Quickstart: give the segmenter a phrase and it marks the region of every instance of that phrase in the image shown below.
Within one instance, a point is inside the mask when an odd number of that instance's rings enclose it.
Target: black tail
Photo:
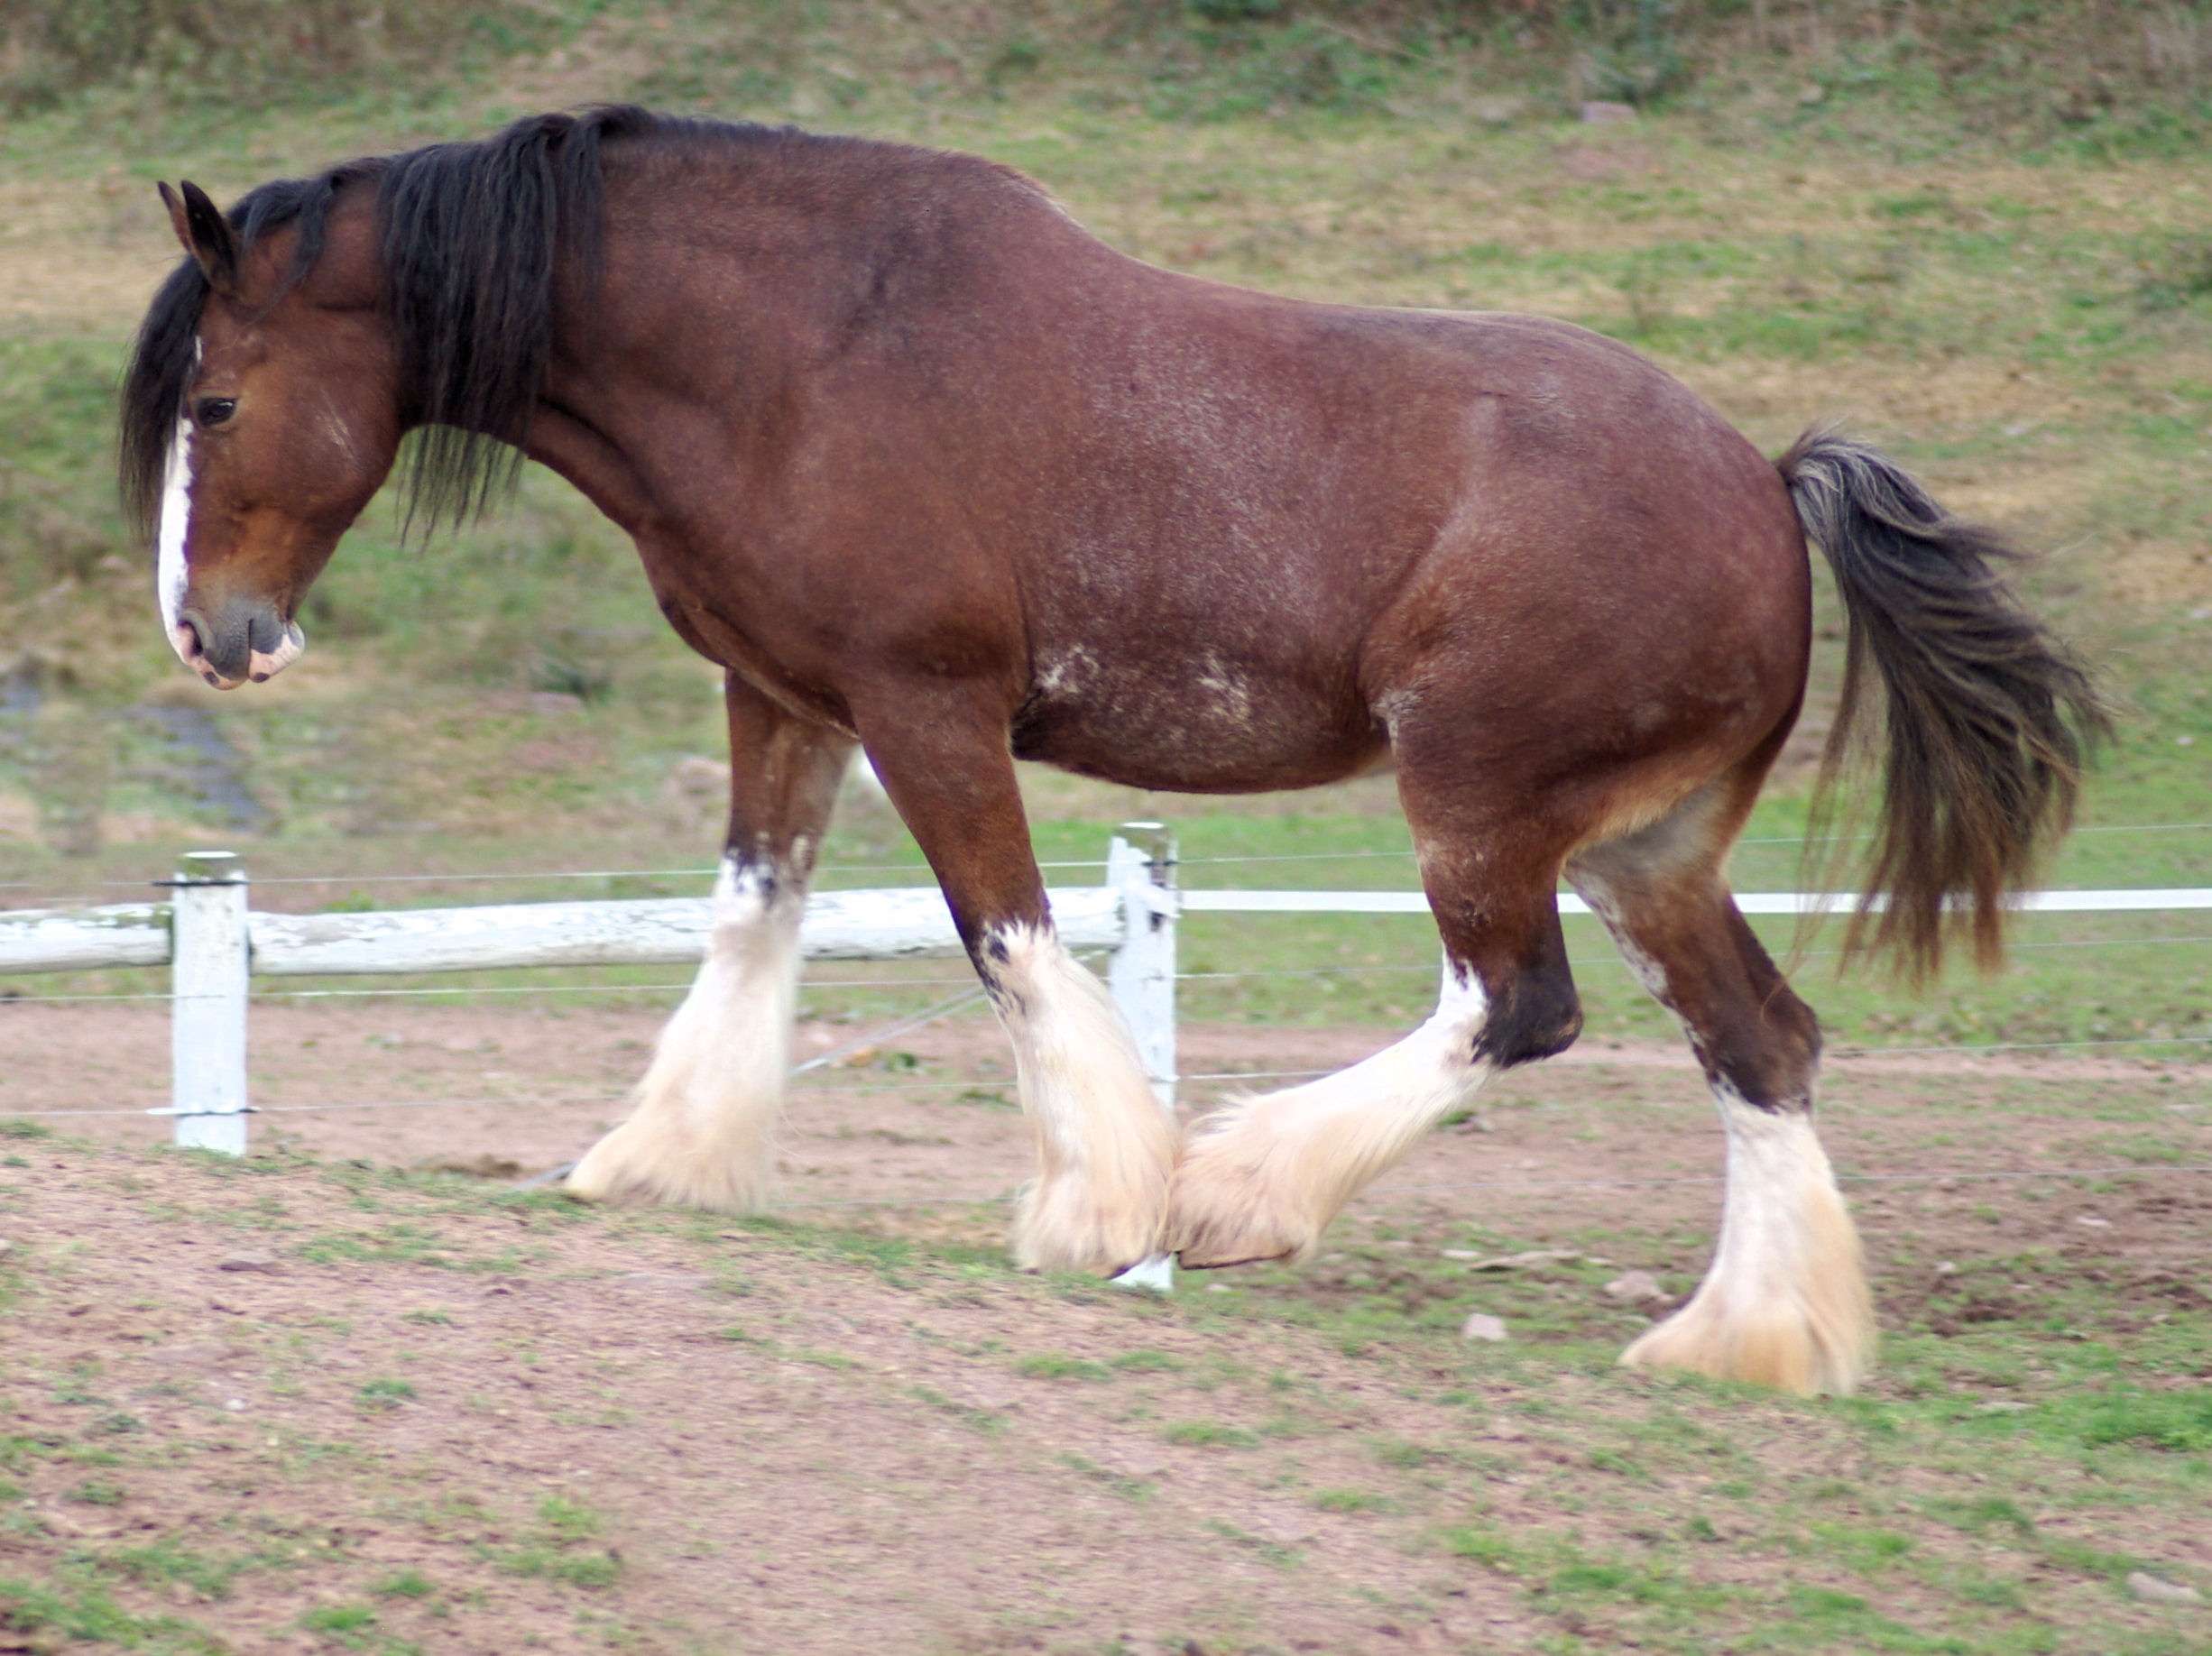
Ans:
[[[1989,529],[1952,518],[1904,470],[1870,446],[1815,427],[1777,461],[1807,536],[1827,554],[1849,621],[1842,695],[1815,791],[1815,823],[1830,820],[1833,790],[1870,700],[1869,661],[1886,692],[1884,794],[1863,902],[1847,931],[1844,952],[1893,949],[1912,980],[1933,973],[1954,934],[1965,934],[1985,970],[2001,960],[2005,894],[2026,886],[2044,853],[2069,827],[2088,750],[2110,731],[2110,714],[2083,667],[2024,607],[2000,569],[2022,555]]]

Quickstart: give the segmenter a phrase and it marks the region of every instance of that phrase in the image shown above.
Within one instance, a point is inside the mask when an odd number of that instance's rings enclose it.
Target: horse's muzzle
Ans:
[[[212,619],[201,608],[189,604],[180,612],[171,641],[180,659],[213,687],[228,690],[250,681],[259,684],[274,676],[304,652],[306,640],[298,623],[283,620],[272,606],[235,603],[220,609]]]

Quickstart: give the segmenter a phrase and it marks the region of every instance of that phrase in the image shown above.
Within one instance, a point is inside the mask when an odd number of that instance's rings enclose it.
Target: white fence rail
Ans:
[[[173,1117],[176,1144],[241,1155],[247,1142],[247,1015],[252,977],[389,975],[490,970],[696,963],[703,958],[713,916],[708,898],[539,903],[301,915],[252,911],[246,875],[231,852],[187,852],[170,888],[172,901],[60,911],[0,912],[0,974],[169,965],[171,969],[171,1103],[147,1113]],[[1161,1104],[1173,1110],[1175,1066],[1173,841],[1160,823],[1126,823],[1110,844],[1104,884],[1051,890],[1055,923],[1070,949],[1111,952],[1108,983],[1133,1029]],[[941,893],[930,887],[829,892],[809,897],[800,932],[801,954],[811,961],[905,961],[963,955],[963,947]]]
[[[706,898],[530,903],[300,915],[252,911],[245,873],[229,852],[186,854],[167,904],[129,904],[75,910],[0,911],[0,974],[170,965],[171,972],[172,1070],[169,1114],[178,1144],[239,1155],[247,1144],[247,1011],[253,977],[414,974],[495,970],[694,963],[702,959],[713,913]],[[1175,1107],[1176,923],[1178,914],[1426,914],[1426,899],[1415,890],[1177,890],[1175,842],[1161,823],[1124,823],[1110,845],[1102,884],[1055,888],[1050,894],[1055,921],[1069,947],[1110,952],[1106,974],[1164,1108]],[[809,897],[801,933],[802,953],[809,960],[899,961],[959,956],[963,950],[940,893],[933,887],[835,891]],[[2212,910],[2212,888],[2048,890],[2022,897],[2018,907],[2041,914]],[[1749,915],[1795,915],[1849,905],[1850,897],[1790,892],[1739,894],[1737,903]],[[1580,899],[1562,895],[1562,913],[1588,914]]]

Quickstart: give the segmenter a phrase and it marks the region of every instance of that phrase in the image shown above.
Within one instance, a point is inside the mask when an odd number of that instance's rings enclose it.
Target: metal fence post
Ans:
[[[247,1137],[246,1025],[249,976],[248,883],[233,852],[185,852],[172,888],[172,1091],[173,1142],[180,1147],[200,1148],[234,1155],[244,1154]]]
[[[1106,883],[1123,893],[1125,932],[1109,963],[1108,985],[1131,1031],[1154,1094],[1173,1120],[1175,1088],[1176,855],[1173,833],[1156,821],[1122,823],[1110,845]],[[1173,1289],[1173,1258],[1163,1254],[1143,1262],[1114,1279],[1120,1284],[1166,1293]]]

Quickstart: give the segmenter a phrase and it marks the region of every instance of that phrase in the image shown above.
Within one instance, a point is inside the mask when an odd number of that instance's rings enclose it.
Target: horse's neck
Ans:
[[[793,401],[805,381],[896,312],[901,326],[926,332],[932,306],[970,302],[989,281],[994,236],[1069,236],[1103,251],[1028,180],[990,170],[971,158],[923,155],[883,146],[829,168],[818,153],[736,155],[726,173],[637,167],[610,172],[599,283],[574,282],[558,314],[554,361],[530,453],[572,481],[633,536],[654,513],[646,474],[660,456],[699,446],[677,428],[695,420],[709,428],[750,424],[752,413]],[[653,195],[686,191],[683,215]]]

